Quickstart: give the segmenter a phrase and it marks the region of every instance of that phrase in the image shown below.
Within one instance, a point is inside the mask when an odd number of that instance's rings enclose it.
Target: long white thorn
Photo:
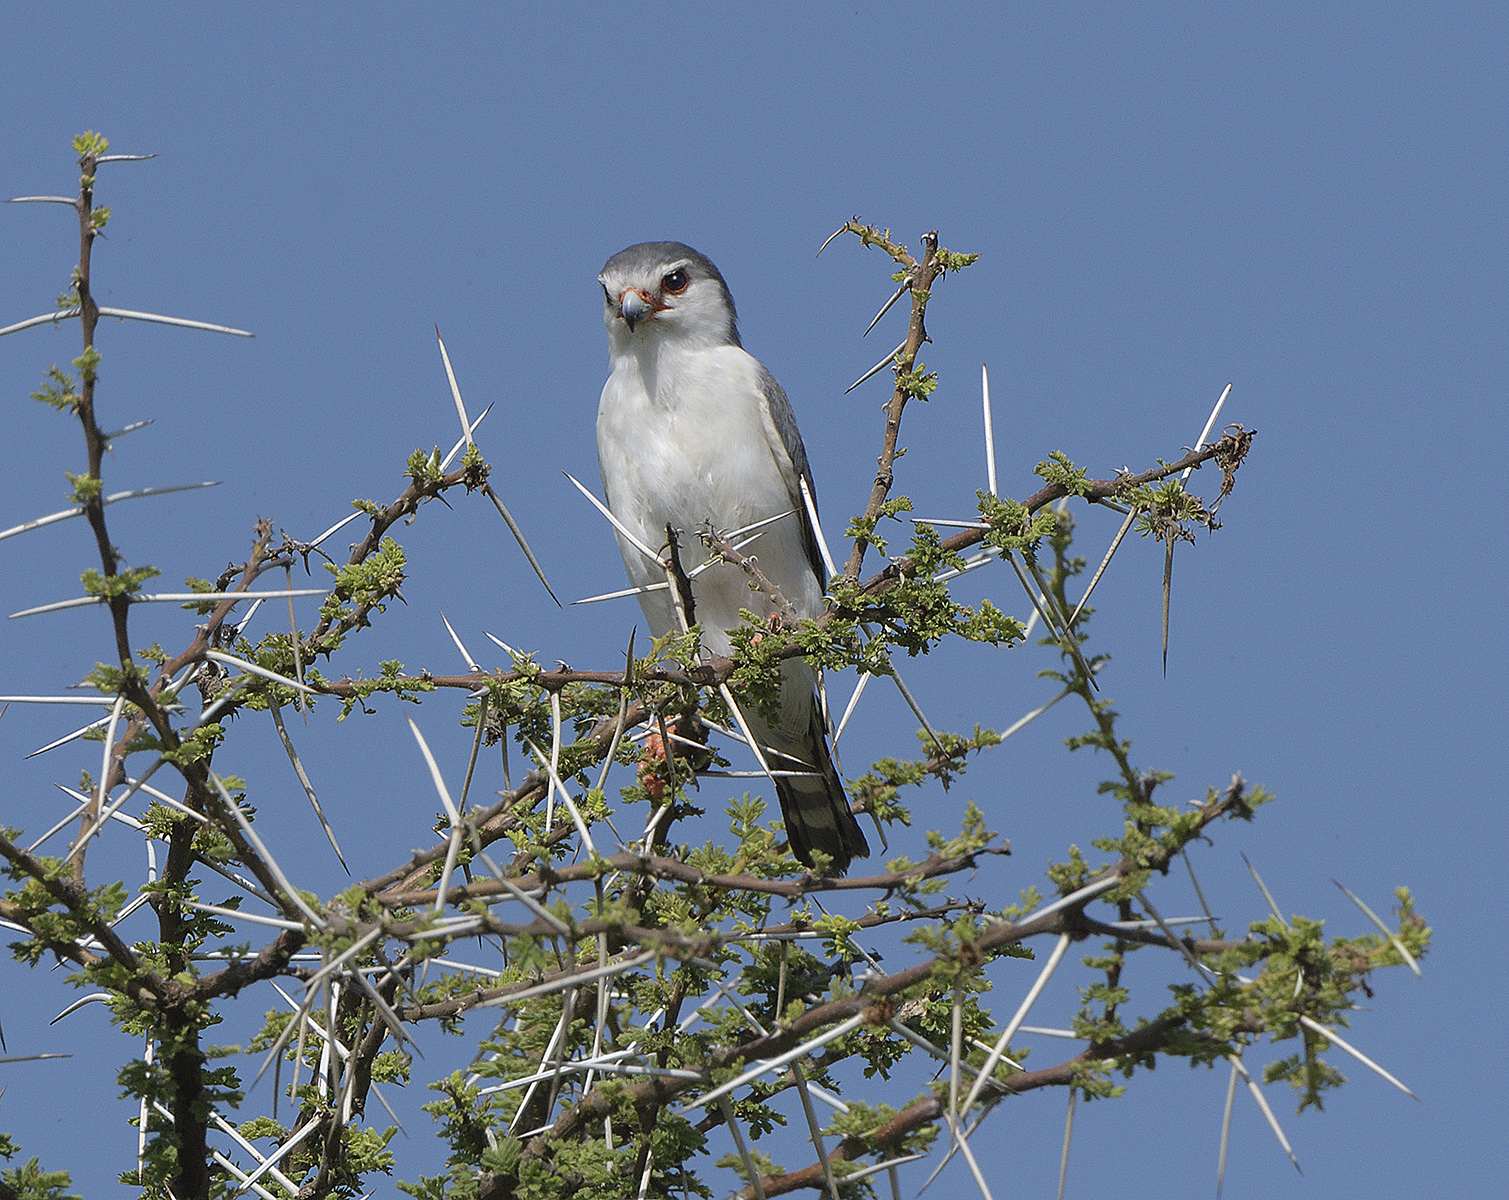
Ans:
[[[266,1164],[267,1158],[241,1134],[237,1128],[212,1109],[210,1115],[211,1122],[240,1146],[242,1150],[259,1163]],[[273,1167],[269,1167],[269,1173],[281,1186],[295,1190],[298,1186],[284,1174]]]
[[[812,526],[823,561],[829,576],[836,577],[839,572],[823,533],[813,495],[805,477],[799,477],[799,487],[807,514]]]
[[[1237,1064],[1233,1063],[1229,1078],[1223,1110],[1218,1158],[1217,1200],[1221,1197],[1223,1187],[1229,1144],[1229,1139],[1238,1073]]]
[[[309,802],[343,868],[349,874],[349,869],[332,828],[320,805],[315,791],[288,735],[277,702],[269,696],[269,707],[276,730]]]
[[[862,335],[862,338],[867,336],[868,334],[898,300],[911,289],[912,283],[909,277],[884,304]]]
[[[102,434],[101,438],[108,448],[113,449],[110,444],[116,439],[149,426],[155,423],[155,418],[149,418],[133,422],[115,430]]]
[[[311,548],[319,546],[326,540],[348,524],[367,514],[359,510],[349,515],[327,529],[310,543]]]
[[[464,439],[469,448],[472,444],[472,426],[469,420],[449,356],[437,325],[435,331],[451,392],[460,421]]]
[[[845,390],[845,394],[848,394],[892,363],[904,349],[906,344],[905,338],[896,348],[865,373]]]
[[[552,756],[546,756],[534,742],[526,737],[525,741],[543,767],[547,770],[552,787],[558,790],[588,854],[596,854],[595,846],[583,818],[560,778]]]
[[[928,1156],[924,1153],[918,1153],[883,1161],[857,1170],[846,1172],[839,1181],[845,1184],[852,1183],[883,1171],[890,1171],[894,1182],[896,1167],[914,1162],[921,1161]]]
[[[27,319],[5,327],[0,327],[0,336],[4,336],[30,328],[46,324],[55,324],[62,321],[79,317],[79,308],[68,309]]]
[[[298,631],[293,599],[291,595],[287,600],[288,613],[290,626],[290,642],[294,659],[295,672],[294,677],[300,684],[304,683],[304,673],[302,657],[302,640]],[[306,724],[308,720],[308,709],[303,700],[302,695],[296,695],[295,699],[296,707],[303,717]],[[288,590],[292,590],[292,566],[285,566],[285,580]]]
[[[1417,978],[1421,977],[1421,970],[1415,958],[1398,937],[1373,910],[1356,895],[1333,878],[1333,883],[1358,907],[1391,943],[1414,973]]]
[[[124,792],[107,806],[102,806],[94,823],[78,840],[65,858],[65,862],[71,861],[76,855],[80,854],[91,838],[103,828],[108,820],[112,818],[130,823],[134,820],[119,813],[123,805],[143,786],[145,782],[164,762],[164,758],[159,758],[141,777],[138,781],[128,783]]]
[[[407,718],[409,725],[432,777],[432,781],[444,807],[451,825],[453,829],[461,823],[460,814],[450,795],[435,759],[422,734],[412,718]]]
[[[1278,919],[1285,930],[1289,930],[1289,924],[1280,911],[1271,893],[1261,877],[1242,851],[1241,856],[1248,869],[1261,892],[1273,916]]]
[[[967,1112],[975,1103],[1021,1024],[1036,1001],[1062,959],[1071,940],[1069,933],[1061,934],[1041,972],[993,1048],[980,1070],[961,1110]]]
[[[993,420],[987,367],[982,363],[982,397],[988,488],[989,493],[993,496],[998,496],[996,462],[993,427]]]
[[[1313,1032],[1333,1043],[1339,1048],[1353,1057],[1418,1102],[1421,1098],[1397,1078],[1380,1065],[1343,1039],[1334,1031],[1307,1016],[1301,1015],[1299,1019],[1300,1023]]]
[[[482,673],[482,669],[465,646],[443,612],[440,612],[441,619],[469,670],[474,673]]]
[[[1235,1069],[1241,1076],[1284,1151],[1297,1170],[1302,1170],[1290,1144],[1260,1088],[1236,1056],[1227,1056]]]
[[[143,1094],[140,1104],[138,1124],[138,1183],[143,1182],[145,1153],[148,1133],[148,1096]],[[154,1061],[154,1051],[152,1038],[149,1033],[144,1040],[144,1063],[150,1067]]]
[[[759,520],[738,528],[729,530],[723,533],[721,537],[730,542],[762,529],[786,518],[797,514],[798,510],[793,508],[764,519]],[[697,570],[706,569],[700,566]]]
[[[90,1003],[107,1001],[112,998],[112,994],[107,992],[100,992],[85,996],[75,1001],[66,1007],[49,1021],[49,1025],[53,1025]],[[0,1062],[28,1061],[34,1058],[63,1057],[71,1057],[71,1055],[42,1055],[38,1056],[27,1056],[23,1059],[10,1058],[6,1059],[0,1059]]]
[[[476,1007],[480,1008],[512,1005],[531,998],[580,986],[606,976],[610,977],[643,966],[657,957],[657,951],[650,950],[629,959],[610,964],[605,967],[575,973],[565,978],[538,985],[532,988],[482,1001]]]
[[[772,787],[776,786],[775,777],[765,756],[747,721],[737,705],[727,684],[719,684],[719,691],[729,708],[747,744],[754,755],[761,770],[772,783]]]
[[[528,543],[520,527],[504,503],[491,486],[484,483],[483,488],[484,493],[493,504],[531,567],[553,601],[559,606],[560,602],[550,586],[541,566]]]
[[[106,506],[126,500],[181,492],[219,486],[219,481],[205,481],[191,484],[144,488],[115,493],[103,498],[101,504]],[[32,520],[0,532],[1,540],[82,515],[86,510],[81,506],[76,506]],[[127,427],[123,432],[129,432],[131,427]]]
[[[892,678],[901,696],[918,720],[940,754],[947,756],[947,752],[926,716],[898,673],[892,668]]]
[[[1203,430],[1193,449],[1198,450],[1203,447],[1208,437],[1215,425],[1221,411],[1232,389],[1232,384],[1228,383],[1222,392],[1210,414]],[[1186,468],[1181,476],[1181,482],[1189,477],[1194,468],[1192,466]]]
[[[256,336],[248,331],[216,324],[137,311],[100,306],[98,310],[99,316],[140,321],[225,334],[247,338]]]
[[[497,646],[505,651],[512,658],[522,657],[522,653],[516,649],[487,631],[483,631],[485,636]]]
[[[540,1077],[527,1090],[509,1126],[509,1133],[512,1134],[516,1123],[527,1108],[540,1082],[559,1072],[543,1073],[547,1063],[552,1063],[558,1040],[562,1041],[569,1031],[574,995],[574,988],[564,1001],[561,1015],[542,1054],[539,1068],[536,1073]]]
[[[1065,1188],[1076,1106],[1077,1090],[1071,1087],[1069,1097],[1060,1168],[1057,1195],[1057,1200],[1063,1200]]]
[[[489,693],[485,690],[479,694],[475,734],[463,783],[461,798],[457,809],[466,812],[467,802],[476,764],[485,735],[489,704]]]
[[[1168,941],[1171,947],[1178,949],[1191,967],[1195,970],[1196,975],[1203,979],[1212,973],[1196,957],[1186,941],[1177,937],[1170,925],[1161,915],[1148,899],[1145,893],[1138,893],[1138,899]]]
[[[1095,675],[1084,658],[1078,641],[1058,604],[1058,599],[1048,587],[1035,562],[1024,555],[1024,561],[1036,584],[1045,603],[1043,610],[1044,620],[1055,633],[1062,631],[1062,642],[1088,681],[1093,690],[1100,690]],[[1056,628],[1054,622],[1048,621],[1047,614],[1050,609],[1059,623]],[[1015,559],[1008,555],[1008,559],[1015,569]]]
[[[125,694],[118,694],[115,698],[103,743],[101,770],[95,799],[98,806],[103,809],[107,798],[111,763],[115,742],[115,735],[125,703]]]
[[[264,1173],[270,1171],[301,1142],[314,1131],[321,1127],[322,1122],[312,1118],[305,1126],[281,1144],[274,1153],[244,1179],[232,1194],[253,1187],[257,1179]]]
[[[472,444],[472,435],[495,405],[489,404],[475,420],[471,422],[466,434],[456,442],[448,453],[442,460],[439,468],[441,472],[446,471],[462,448]]]
[[[822,1168],[825,1182],[831,1200],[839,1200],[837,1185],[834,1178],[831,1164],[824,1146],[818,1121],[813,1107],[811,1095],[806,1080],[799,1063],[792,1063],[792,1072],[809,1131],[809,1135]]]
[[[760,1062],[734,1079],[689,1102],[687,1109],[699,1107],[730,1092],[762,1074],[784,1067],[788,1063],[800,1058],[857,1028],[864,1020],[864,1014],[857,1014],[793,1049],[771,1059]]]
[[[724,1095],[718,1101],[723,1116],[732,1136],[744,1167],[756,1200],[765,1200],[760,1172],[753,1162],[737,1122],[728,1098]]]
[[[957,1144],[964,1155],[967,1163],[984,1200],[994,1200],[982,1171],[971,1150],[967,1137],[961,1137]]]
[[[114,707],[118,698],[110,696],[42,696],[20,695],[2,695],[0,699],[0,703],[7,704],[13,703],[75,706]],[[100,723],[108,721],[110,717],[104,717]]]
[[[647,585],[619,590],[578,599],[571,602],[572,606],[589,604],[666,590],[670,587],[667,582],[656,582]]]
[[[204,657],[228,666],[234,666],[243,671],[289,687],[303,693],[313,695],[317,694],[314,690],[301,683],[238,657],[213,650],[204,650]]]
[[[485,852],[478,856],[501,886],[516,900],[523,904],[538,918],[554,928],[560,935],[569,936],[570,928],[557,917],[509,879]]]
[[[170,603],[213,602],[229,599],[240,600],[244,599],[257,600],[287,596],[326,595],[327,589],[294,589],[268,592],[212,593],[133,593],[127,597],[130,603]],[[76,608],[99,605],[108,602],[104,596],[85,596],[50,603],[10,614],[11,619]]]
[[[288,900],[317,928],[323,931],[329,928],[324,919],[317,915],[294,887],[254,830],[244,814],[216,774],[210,772],[209,779],[242,831],[261,857]]]
[[[953,1136],[957,1138],[960,1117],[959,1104],[960,1066],[963,1040],[962,1023],[962,991],[956,983],[954,991],[951,1020],[949,1097],[949,1123]]]
[[[868,683],[874,677],[868,673],[861,673],[834,734],[832,740],[835,746],[843,733]]]
[[[620,701],[613,735],[596,786],[597,790],[602,791],[605,785],[608,774],[612,767],[623,736],[628,703],[628,689],[624,688],[620,690]],[[633,661],[634,633],[632,630],[626,656],[626,673],[632,671]]]
[[[1073,689],[1065,688],[1044,704],[1026,714],[1017,720],[1000,735],[1002,741],[1012,736],[1070,694]]]
[[[288,931],[303,931],[305,927],[302,923],[281,918],[276,918],[205,904],[195,901],[185,899],[180,902],[185,906],[233,921],[242,921]]]
[[[568,472],[562,472],[574,485],[632,546],[649,559],[658,568],[663,566],[662,559],[656,551],[652,550],[620,521],[589,489]]]
[[[1069,619],[1069,624],[1072,628],[1111,561],[1119,546],[1134,522],[1139,510],[1134,506],[1128,513],[1123,523],[1108,549],[1102,561]]]

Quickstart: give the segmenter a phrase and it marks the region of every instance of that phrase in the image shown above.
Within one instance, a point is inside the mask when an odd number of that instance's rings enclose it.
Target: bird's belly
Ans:
[[[627,415],[606,412],[598,427],[600,464],[614,514],[653,551],[666,545],[668,526],[677,533],[681,565],[689,572],[707,560],[708,553],[696,535],[708,523],[721,532],[733,531],[792,509],[789,494],[761,426],[730,411],[711,414],[645,407]],[[822,594],[803,549],[801,516],[794,514],[769,526],[742,552],[756,557],[762,570],[802,616],[817,616],[822,610]],[[739,626],[741,608],[765,615],[775,604],[749,586],[749,579],[739,567],[722,564],[708,568],[693,578],[694,619],[703,626],[705,647],[715,653],[726,653],[730,645],[726,631]],[[630,580],[637,586],[665,581],[659,565],[619,538]],[[664,591],[640,597],[655,634],[674,628],[675,614]]]

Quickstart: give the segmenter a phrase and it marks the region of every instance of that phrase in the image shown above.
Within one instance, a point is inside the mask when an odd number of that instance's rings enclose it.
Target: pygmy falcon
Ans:
[[[602,393],[596,426],[599,463],[609,509],[646,547],[667,553],[669,528],[676,536],[683,568],[693,568],[705,558],[696,534],[708,524],[718,531],[738,530],[776,516],[748,549],[764,576],[784,595],[799,618],[817,618],[824,610],[825,570],[800,484],[816,497],[807,457],[788,398],[772,374],[741,347],[733,299],[719,270],[706,256],[677,241],[634,244],[610,258],[600,273],[612,370]],[[814,849],[826,853],[836,874],[870,853],[829,753],[813,667],[799,658],[783,662],[778,719],[770,723],[751,704],[739,706],[774,780],[792,850],[809,867]],[[704,650],[728,656],[741,611],[767,604],[738,565],[718,563],[690,579],[692,619],[700,626]],[[679,627],[676,605],[668,588],[638,592],[652,634],[659,636]],[[666,572],[619,532],[618,541],[629,579],[639,589],[666,582]]]

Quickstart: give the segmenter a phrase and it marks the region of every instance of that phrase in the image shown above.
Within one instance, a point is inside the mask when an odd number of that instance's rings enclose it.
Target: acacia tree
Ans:
[[[82,515],[98,547],[78,602],[105,610],[114,647],[87,680],[107,712],[79,734],[103,742],[100,776],[84,775],[70,817],[37,838],[7,827],[0,842],[8,883],[0,913],[21,963],[57,959],[106,1003],[131,1048],[118,1079],[139,1102],[140,1152],[120,1178],[152,1197],[361,1196],[372,1173],[399,1172],[382,1086],[414,1078],[413,1031],[426,1025],[476,1041],[469,1070],[427,1080],[449,1170],[398,1185],[416,1197],[715,1195],[721,1186],[758,1199],[804,1188],[855,1195],[913,1159],[962,1157],[988,1196],[969,1138],[1011,1096],[1055,1086],[1082,1100],[1108,1098],[1161,1057],[1230,1066],[1226,1121],[1240,1079],[1289,1151],[1243,1052],[1264,1039],[1294,1047],[1262,1072],[1299,1090],[1301,1109],[1344,1080],[1324,1052],[1340,1048],[1381,1072],[1335,1032],[1374,971],[1421,956],[1429,933],[1401,888],[1392,929],[1366,909],[1378,932],[1327,941],[1319,922],[1270,911],[1241,934],[1177,932],[1149,895],[1190,843],[1252,817],[1272,797],[1236,776],[1187,809],[1161,803],[1168,773],[1138,768],[1097,678],[1107,660],[1088,646],[1089,594],[1130,528],[1172,546],[1215,521],[1255,435],[1239,426],[1140,472],[1095,481],[1060,453],[1039,464],[1040,490],[1015,501],[985,490],[953,533],[916,522],[905,552],[864,573],[909,502],[893,492],[902,415],[937,383],[920,359],[933,287],[974,260],[925,234],[915,255],[877,228],[850,221],[839,231],[882,253],[911,312],[905,341],[873,370],[893,373],[874,486],[821,619],[797,621],[744,547],[755,530],[707,530],[660,548],[670,589],[712,561],[733,562],[749,573],[753,607],[730,659],[705,655],[695,625],[599,670],[549,669],[513,649],[507,669],[470,671],[443,677],[359,658],[360,639],[399,594],[407,563],[393,532],[436,498],[482,493],[539,567],[497,493],[446,358],[464,436],[449,456],[416,451],[391,502],[354,501],[360,535],[343,562],[331,560],[316,625],[251,636],[256,603],[292,590],[256,586],[325,551],[287,537],[259,520],[244,560],[180,593],[145,593],[153,567],[127,567],[107,525],[107,505],[168,489],[107,495],[95,331],[101,315],[223,329],[97,305],[90,252],[111,211],[94,203],[97,168],[128,159],[91,132],[74,140],[82,173],[77,197],[29,197],[77,208],[80,261],[56,311],[0,331],[78,319],[83,343],[72,373],[53,367],[36,397],[80,422],[87,456],[67,509],[0,533],[2,539]],[[917,710],[892,663],[952,639],[1015,647],[1037,630],[1060,654],[1052,678],[1086,709],[1089,730],[1068,744],[1105,753],[1122,819],[1084,855],[1075,847],[1019,898],[952,899],[947,881],[1009,850],[972,803],[954,833],[928,832],[923,853],[896,854],[875,874],[843,879],[798,864],[758,796],[730,798],[728,838],[678,846],[675,834],[708,805],[741,740],[738,706],[770,701],[785,657],[895,680],[920,720],[921,757],[885,757],[851,782],[852,809],[892,832],[910,825],[909,789],[962,777],[973,758],[1016,730],[940,731]],[[473,732],[469,761],[442,768],[411,721],[439,800],[435,843],[326,898],[298,887],[298,856],[259,837],[247,787],[234,776],[241,727],[270,720],[337,854],[339,847],[289,735],[282,711],[333,702],[344,714],[394,702],[444,704]],[[1049,1066],[1025,1068],[1024,1019],[1073,944],[1094,941],[1072,1030],[1079,1049]],[[1073,544],[1072,502],[1116,508],[1126,521],[1086,589]],[[153,869],[135,889],[85,875],[95,837],[141,837]],[[131,611],[150,601],[180,602],[190,615],[177,651],[136,645]],[[1160,952],[1183,978],[1161,1005],[1130,994],[1122,968],[1136,951]],[[241,1058],[209,1042],[210,1030],[233,1003],[272,1006]],[[971,609],[950,596],[952,581],[983,567],[1005,580],[1027,620],[988,600]],[[0,1198],[58,1195],[68,1181],[32,1163],[4,1172]],[[809,1164],[779,1167],[760,1145],[790,1119],[813,1145]],[[481,801],[480,750],[501,744],[505,787]],[[1047,953],[1023,997],[1001,967]],[[1184,486],[1206,464],[1220,476],[1209,504]],[[248,1087],[270,1070],[267,1113],[248,1113]],[[880,940],[912,957],[901,970],[880,966]],[[902,1081],[919,1058],[938,1073],[918,1090]],[[1016,1002],[994,1013],[981,1002],[992,982]],[[44,849],[71,828],[67,850]]]

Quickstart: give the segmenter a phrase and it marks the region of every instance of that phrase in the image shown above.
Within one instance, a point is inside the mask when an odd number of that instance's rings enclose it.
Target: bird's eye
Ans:
[[[678,294],[685,291],[690,282],[688,272],[683,268],[677,268],[664,276],[661,282],[663,291],[669,294]]]

